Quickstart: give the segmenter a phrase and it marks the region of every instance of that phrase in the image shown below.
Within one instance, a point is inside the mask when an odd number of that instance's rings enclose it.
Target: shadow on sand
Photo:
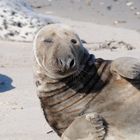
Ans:
[[[12,86],[12,82],[13,80],[9,77],[5,75],[0,74],[0,93],[1,93],[11,90],[15,88],[16,87]]]

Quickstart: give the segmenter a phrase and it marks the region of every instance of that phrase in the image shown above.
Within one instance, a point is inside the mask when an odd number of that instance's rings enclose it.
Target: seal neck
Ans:
[[[109,66],[110,61],[106,61],[102,59],[96,59],[95,60],[94,55],[91,54],[89,55],[83,59],[82,63],[83,67],[79,74],[75,74],[65,78],[61,79],[57,79],[57,80],[49,78],[49,77],[42,72],[38,75],[40,83],[38,87],[39,92],[42,93],[40,96],[52,96],[60,93],[70,89],[77,94],[78,93],[87,94],[91,92],[97,92],[102,89],[103,86],[108,82],[110,75],[110,68],[109,70],[110,64]]]

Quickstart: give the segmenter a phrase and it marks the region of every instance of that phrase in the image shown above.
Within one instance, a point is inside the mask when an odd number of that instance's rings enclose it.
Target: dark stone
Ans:
[[[2,11],[5,13],[8,11],[4,10]]]
[[[3,20],[3,24],[5,29],[9,28],[8,27],[6,20]]]
[[[1,17],[3,18],[5,16],[1,15],[0,16]]]
[[[108,11],[109,10],[113,9],[112,8],[111,4],[110,6],[107,6]]]
[[[21,22],[17,22],[17,26],[21,28],[22,26]]]
[[[8,35],[13,36],[15,35],[13,34],[15,33],[11,32],[9,33],[8,34]]]
[[[17,13],[13,11],[12,10],[11,15],[15,15]]]

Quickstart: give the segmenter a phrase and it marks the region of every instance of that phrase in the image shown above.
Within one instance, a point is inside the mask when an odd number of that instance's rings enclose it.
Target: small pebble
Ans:
[[[135,15],[140,15],[140,12],[135,12]]]
[[[126,21],[121,21],[117,20],[113,22],[115,25],[122,23],[126,23]]]
[[[19,109],[23,110],[25,108],[22,107]]]
[[[49,134],[53,132],[53,130],[51,130],[46,133]]]
[[[43,7],[41,6],[36,6],[37,9],[38,7],[38,9]]]
[[[128,6],[132,6],[133,4],[133,2],[127,2],[126,5]]]
[[[116,26],[119,22],[117,20],[113,22]]]
[[[112,8],[111,4],[110,6],[107,6],[108,11],[109,10],[113,9]]]
[[[132,6],[131,5],[130,10],[133,10],[138,9],[136,7]]]

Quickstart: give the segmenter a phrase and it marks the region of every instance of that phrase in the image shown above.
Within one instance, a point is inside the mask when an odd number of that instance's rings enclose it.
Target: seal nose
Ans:
[[[75,60],[72,58],[68,58],[68,59],[64,61],[65,60],[60,59],[58,60],[59,64],[64,70],[68,70],[74,68],[75,66]]]

